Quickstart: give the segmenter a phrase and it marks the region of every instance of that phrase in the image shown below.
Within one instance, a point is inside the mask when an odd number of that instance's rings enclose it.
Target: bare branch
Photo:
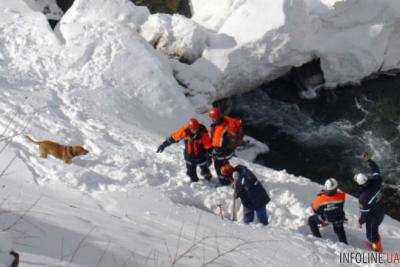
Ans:
[[[109,238],[108,240],[108,242],[106,248],[107,249],[104,249],[102,254],[98,261],[96,266],[98,267],[102,261],[103,259],[103,258],[107,252],[109,248],[111,242]]]
[[[78,245],[74,251],[69,261],[69,263],[72,263],[77,253],[81,247],[84,242],[89,236],[96,228],[96,226],[94,226],[80,241],[78,244]]]
[[[64,237],[63,235],[61,240],[60,255],[60,261],[62,262],[64,259]]]
[[[29,213],[38,203],[41,199],[41,197],[39,197],[23,214],[21,214],[19,218],[13,223],[7,227],[1,230],[1,232],[4,232],[9,230],[19,223],[19,222],[23,220],[27,213]]]
[[[146,256],[146,261],[144,263],[143,267],[144,267],[148,264],[147,263],[149,260],[154,250],[155,249],[151,249],[149,253],[148,252],[148,256]]]
[[[16,160],[17,156],[17,153],[12,159],[2,171],[0,174],[0,178],[4,175],[7,170],[11,167],[12,163]]]
[[[173,262],[172,261],[172,266],[175,266],[176,260],[178,257],[178,253],[179,251],[181,238],[183,233],[184,223],[182,223],[182,226],[181,226],[179,234],[177,243],[176,250]]]
[[[127,265],[131,258],[133,258],[134,261],[136,266],[139,266],[136,260],[136,257],[134,252],[129,250],[130,254],[131,254],[124,262],[121,266],[122,267],[128,266]]]
[[[166,248],[168,254],[169,260],[169,262],[172,262],[172,256],[169,249],[167,241],[164,239],[163,242],[164,240],[164,244]]]
[[[239,249],[239,248],[253,243],[259,242],[261,241],[248,241],[240,243],[233,247],[224,251],[225,252],[219,253],[213,258],[208,261],[201,266],[206,266],[211,264],[213,263],[220,258],[224,257],[226,255],[234,252]]]

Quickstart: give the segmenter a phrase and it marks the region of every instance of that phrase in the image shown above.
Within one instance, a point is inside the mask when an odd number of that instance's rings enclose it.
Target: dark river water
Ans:
[[[318,97],[311,99],[305,99],[300,96],[305,82],[298,79],[298,70],[294,77],[293,73],[262,86],[256,90],[220,101],[221,106],[230,115],[242,118],[246,133],[269,146],[271,152],[257,156],[257,163],[278,170],[284,169],[293,174],[304,176],[316,182],[322,183],[329,177],[337,178],[344,190],[356,195],[357,189],[352,179],[356,172],[368,172],[368,166],[361,159],[362,152],[369,152],[381,168],[386,185],[386,205],[391,215],[400,220],[400,186],[400,126],[400,75],[394,74],[383,74],[367,79],[356,85],[342,86],[333,90],[321,87],[317,92]],[[309,73],[302,73],[306,76],[313,76]]]

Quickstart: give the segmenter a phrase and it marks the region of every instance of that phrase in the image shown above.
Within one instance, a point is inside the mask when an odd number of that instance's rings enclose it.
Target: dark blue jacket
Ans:
[[[366,185],[361,189],[359,197],[359,203],[361,215],[359,219],[359,223],[363,224],[374,216],[374,213],[384,213],[382,202],[381,204],[382,194],[381,190],[382,184],[382,179],[379,168],[375,162],[371,160],[368,160],[368,163],[372,172],[372,177],[368,181]]]
[[[266,191],[262,185],[260,181],[258,181],[255,175],[246,167],[242,165],[239,165],[234,168],[239,174],[239,178],[235,182],[235,197],[241,199],[243,206],[249,209],[256,209],[261,208],[266,206],[270,199]]]

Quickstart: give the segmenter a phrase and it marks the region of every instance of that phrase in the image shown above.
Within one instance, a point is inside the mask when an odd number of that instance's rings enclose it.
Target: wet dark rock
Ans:
[[[56,0],[57,4],[61,9],[65,14],[67,11],[72,5],[74,1],[75,0]]]

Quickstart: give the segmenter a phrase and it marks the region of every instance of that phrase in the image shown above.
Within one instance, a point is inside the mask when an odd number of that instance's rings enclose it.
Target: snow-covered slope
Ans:
[[[204,75],[208,75],[218,91],[218,97],[222,97],[254,88],[264,82],[277,78],[286,72],[293,66],[299,66],[315,58],[321,58],[321,66],[328,86],[351,82],[355,82],[375,72],[399,68],[399,45],[398,18],[400,14],[400,2],[396,0],[384,0],[380,1],[370,0],[361,1],[355,0],[298,0],[294,1],[280,0],[226,0],[220,1],[192,0],[194,12],[193,20],[225,37],[211,39],[201,59],[194,64],[193,68]],[[235,42],[229,41],[228,37],[233,38]]]
[[[0,256],[3,266],[12,259],[5,253],[12,248],[21,253],[22,266],[102,266],[169,265],[174,264],[191,266],[204,264],[278,266],[291,266],[295,263],[304,266],[337,266],[339,252],[363,248],[364,233],[356,228],[358,208],[354,199],[350,198],[347,205],[349,221],[347,226],[350,246],[338,244],[331,229],[326,229],[323,233],[327,240],[319,240],[309,236],[306,220],[310,213],[309,202],[320,187],[305,179],[278,172],[238,159],[233,162],[248,165],[258,175],[270,192],[273,201],[268,205],[271,225],[265,228],[255,224],[248,226],[217,217],[219,203],[226,217],[229,217],[232,190],[228,187],[215,188],[215,183],[200,182],[191,185],[186,177],[180,146],[176,145],[169,148],[162,154],[155,154],[156,147],[170,131],[196,112],[175,79],[169,61],[151,47],[137,32],[148,16],[148,12],[126,1],[77,0],[60,22],[57,34],[51,31],[44,16],[31,10],[23,1],[3,0],[0,4],[0,129],[2,145],[0,156],[1,199],[0,229],[10,229],[1,232],[0,245],[2,250]],[[24,139],[25,132],[37,139],[49,139],[63,143],[81,143],[90,151],[89,155],[74,159],[70,166],[54,158],[43,159],[38,157],[38,148]],[[382,230],[384,248],[396,251],[400,237],[399,223],[387,218]],[[198,116],[207,124],[206,118]]]

